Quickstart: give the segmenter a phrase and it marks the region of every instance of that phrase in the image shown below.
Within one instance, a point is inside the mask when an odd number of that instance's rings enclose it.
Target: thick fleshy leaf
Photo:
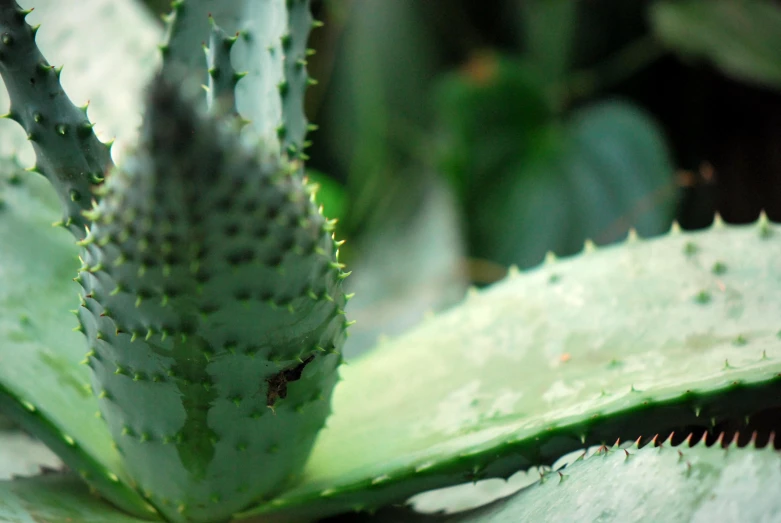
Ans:
[[[280,148],[292,158],[303,159],[308,122],[303,112],[303,96],[310,82],[306,69],[307,40],[313,24],[308,0],[220,0],[192,0],[173,4],[173,10],[169,18],[164,54],[164,69],[185,67],[201,83],[214,85],[216,77],[236,72],[242,76],[230,82],[236,111],[248,123],[242,132],[253,145],[259,140],[268,145],[270,152]],[[210,20],[219,25],[226,35],[239,37],[227,52],[227,68],[217,69],[203,59],[201,44],[211,31]]]
[[[20,0],[21,7],[34,10],[27,18],[28,23],[41,26],[36,35],[36,43],[52,65],[63,66],[61,81],[65,90],[77,106],[89,102],[89,117],[95,124],[95,131],[101,140],[118,139],[111,153],[117,160],[127,146],[135,140],[137,127],[141,122],[142,92],[158,61],[157,46],[162,36],[162,30],[142,4],[133,0],[93,0],[75,5],[59,0]],[[4,156],[17,152],[25,166],[34,164],[34,156],[25,134],[16,122],[0,120],[0,152]],[[0,113],[7,110],[9,103],[5,87],[0,85]],[[90,28],[78,31],[74,28]]]
[[[711,0],[707,1],[686,0],[657,2],[651,5],[651,20],[655,33],[665,45],[684,56],[704,57],[731,76],[774,87],[781,88],[781,58],[778,53],[781,48],[781,8],[777,2],[766,0]]]
[[[30,478],[18,478],[11,481],[0,481],[0,520],[10,523],[35,523],[39,522],[54,523],[103,523],[107,522],[118,523],[136,523],[148,521],[127,515],[89,492],[88,488],[77,476],[70,474],[47,474]]]
[[[80,363],[88,349],[83,334],[71,330],[77,326],[76,318],[68,311],[78,306],[78,286],[72,280],[79,266],[78,251],[71,235],[62,228],[55,228],[50,225],[58,216],[56,196],[46,179],[34,173],[17,173],[7,161],[3,166],[7,172],[0,173],[0,197],[5,203],[0,212],[0,243],[7,247],[0,250],[0,277],[4,283],[0,288],[0,410],[20,423],[22,427],[35,435],[104,495],[123,508],[144,515],[154,516],[154,512],[129,485],[105,423],[97,417],[98,404],[89,387],[89,369]]]
[[[598,521],[602,522],[651,521],[701,522],[716,521],[777,521],[781,516],[781,499],[778,495],[781,482],[781,454],[772,447],[708,447],[701,442],[693,446],[687,444],[638,447],[634,445],[599,448],[563,469],[549,472],[537,483],[513,496],[482,508],[447,517],[419,515],[407,510],[389,511],[376,517],[356,517],[346,521],[372,523],[507,523],[525,521],[545,522],[560,521]]]
[[[416,493],[481,477],[506,476],[531,466],[549,464],[567,452],[589,445],[651,435],[684,426],[703,426],[760,409],[781,406],[781,263],[781,228],[762,219],[751,226],[724,226],[719,219],[711,230],[694,233],[673,232],[665,237],[598,249],[518,275],[468,298],[465,303],[386,343],[346,367],[334,397],[334,413],[313,452],[300,485],[253,512],[293,511],[322,514],[399,502]]]

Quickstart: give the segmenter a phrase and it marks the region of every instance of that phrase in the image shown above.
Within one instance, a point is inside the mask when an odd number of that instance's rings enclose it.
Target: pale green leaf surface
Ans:
[[[775,2],[764,0],[686,0],[677,2],[667,1],[654,3],[651,7],[651,22],[657,37],[668,47],[685,56],[704,57],[729,75],[770,86],[781,87],[781,58],[778,53],[781,48],[781,7]]]
[[[62,467],[62,462],[51,450],[39,441],[18,430],[0,430],[0,480],[10,479],[14,476],[21,476],[36,475],[40,472],[41,466],[54,469]]]
[[[770,446],[758,449],[753,446],[724,448],[708,447],[701,443],[691,447],[685,443],[676,447],[666,444],[660,446],[603,448],[560,470],[550,472],[534,485],[508,498],[478,509],[446,517],[421,515],[408,510],[388,511],[375,517],[347,519],[349,523],[457,523],[576,522],[620,523],[629,521],[690,522],[740,521],[768,522],[781,520],[781,455]]]
[[[114,507],[90,493],[88,487],[75,475],[52,474],[28,478],[16,479],[12,481],[0,481],[0,521],[7,523],[137,523],[148,520],[135,518],[119,511]]]
[[[242,130],[242,135],[253,144],[260,140],[267,145],[269,151],[276,152],[280,146],[276,128],[282,124],[282,104],[278,86],[284,79],[282,37],[288,30],[288,20],[285,0],[194,0],[183,5],[176,13],[169,26],[166,41],[168,48],[165,62],[167,67],[178,65],[188,68],[201,83],[206,84],[207,78],[206,63],[201,45],[208,37],[210,29],[209,14],[228,36],[241,32],[244,36],[238,40],[231,50],[231,63],[237,72],[247,73],[236,85],[236,107],[240,115],[251,122]]]
[[[765,221],[749,226],[718,226],[705,232],[678,234],[606,248],[537,268],[468,298],[466,302],[347,365],[334,397],[334,414],[319,439],[299,486],[253,512],[284,510],[334,512],[401,501],[418,492],[462,482],[476,476],[508,475],[517,470],[549,462],[581,445],[649,434],[683,425],[707,424],[711,416],[744,415],[746,403],[757,409],[781,405],[778,376],[781,371],[781,255],[780,228]]]
[[[57,200],[48,182],[36,173],[22,173],[18,183],[9,183],[9,174],[0,175],[0,196],[6,203],[0,211],[0,242],[6,247],[0,250],[0,278],[4,283],[0,288],[0,409],[13,417],[55,451],[72,468],[84,475],[108,497],[127,509],[147,513],[146,504],[130,487],[105,423],[97,417],[98,404],[89,387],[90,375],[88,367],[80,364],[88,348],[83,334],[71,330],[78,325],[76,319],[69,311],[78,307],[78,285],[72,281],[79,266],[76,246],[69,232],[51,225],[57,216]]]
[[[692,447],[684,444],[677,447],[668,446],[625,449],[613,448],[577,462],[561,471],[550,473],[544,481],[503,502],[465,515],[446,518],[447,523],[508,523],[520,521],[599,521],[603,522],[648,521],[705,522],[720,521],[775,521],[781,517],[781,455],[770,446],[763,449],[706,447],[703,443]]]

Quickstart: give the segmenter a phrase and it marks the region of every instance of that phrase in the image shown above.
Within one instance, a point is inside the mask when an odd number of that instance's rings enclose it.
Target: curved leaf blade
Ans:
[[[71,331],[77,325],[76,318],[68,311],[78,306],[78,287],[72,280],[78,268],[77,249],[70,234],[63,229],[50,226],[58,214],[58,203],[51,187],[43,177],[25,173],[23,179],[6,163],[7,172],[0,174],[0,196],[6,203],[0,211],[0,243],[10,247],[0,250],[0,277],[4,283],[0,288],[0,410],[39,438],[94,487],[113,502],[128,511],[154,518],[156,513],[131,486],[104,422],[96,416],[98,405],[91,391],[89,369],[80,363],[88,347],[82,333]]]
[[[146,520],[127,515],[90,493],[88,488],[77,476],[69,474],[53,474],[27,478],[18,478],[11,481],[0,481],[0,520],[11,523],[33,523],[37,522],[56,523],[104,523],[108,521],[119,523],[138,523]]]
[[[649,445],[640,449],[636,445],[603,447],[560,470],[547,473],[540,481],[514,495],[481,508],[447,517],[417,514],[409,510],[389,510],[364,520],[374,523],[505,523],[520,521],[599,521],[605,523],[631,521],[774,521],[781,518],[781,498],[776,495],[781,479],[781,454],[770,445],[763,447],[707,447],[703,441],[692,446],[685,443],[674,447],[667,442],[660,446]],[[348,522],[362,521],[358,516]]]
[[[399,502],[415,493],[484,477],[506,476],[531,466],[549,464],[562,455],[585,445],[650,435],[683,426],[709,426],[711,420],[746,415],[746,404],[757,410],[781,405],[781,341],[777,334],[781,325],[781,256],[780,227],[763,220],[751,226],[724,226],[719,221],[711,230],[629,242],[545,265],[474,295],[461,305],[347,365],[334,397],[334,414],[314,449],[300,486],[247,514],[282,511],[300,514],[326,514]]]

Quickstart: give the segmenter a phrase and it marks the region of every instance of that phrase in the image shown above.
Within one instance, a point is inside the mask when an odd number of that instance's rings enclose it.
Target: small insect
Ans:
[[[299,380],[306,365],[314,359],[313,354],[301,363],[292,368],[283,370],[269,378],[266,381],[268,385],[267,400],[267,406],[273,409],[275,402],[279,399],[285,399],[287,395],[287,383],[294,381]]]

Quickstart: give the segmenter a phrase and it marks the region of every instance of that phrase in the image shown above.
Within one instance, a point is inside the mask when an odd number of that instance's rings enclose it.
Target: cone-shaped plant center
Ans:
[[[294,165],[241,145],[229,126],[201,116],[172,83],[157,77],[152,85],[140,145],[122,168],[110,174],[90,218],[94,224],[84,243],[83,266],[79,279],[85,291],[79,316],[91,345],[89,363],[94,372],[93,386],[101,401],[101,409],[129,469],[150,502],[172,520],[209,521],[224,518],[262,496],[279,490],[302,466],[328,413],[345,330],[343,276],[328,223],[318,211]]]

